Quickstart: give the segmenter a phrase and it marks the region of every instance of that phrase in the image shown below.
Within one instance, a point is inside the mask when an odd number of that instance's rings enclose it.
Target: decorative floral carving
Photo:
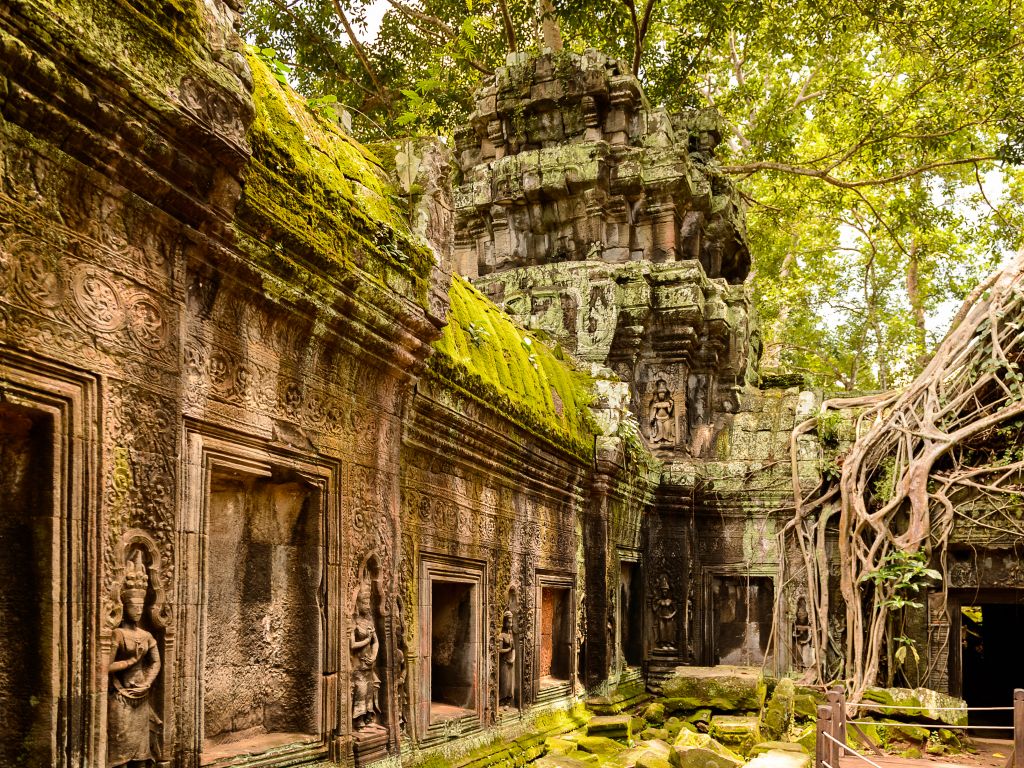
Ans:
[[[166,345],[167,329],[162,311],[156,303],[145,297],[141,297],[134,300],[129,309],[130,322],[129,326],[132,337],[144,347],[154,350],[161,350]]]
[[[71,281],[75,307],[83,320],[87,325],[100,331],[111,332],[121,327],[125,320],[125,313],[118,296],[118,292],[110,280],[96,269],[87,265],[79,265],[73,272]]]
[[[21,247],[26,248],[21,254],[17,272],[17,285],[22,296],[31,303],[43,308],[53,308],[59,306],[63,299],[63,287],[56,260],[51,256],[27,250],[28,243],[23,243]]]

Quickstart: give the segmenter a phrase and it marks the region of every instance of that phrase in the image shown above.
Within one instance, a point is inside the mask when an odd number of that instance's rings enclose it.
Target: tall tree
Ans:
[[[552,7],[563,46],[576,52],[592,46],[621,57],[641,78],[650,99],[671,109],[712,104],[733,128],[721,152],[722,170],[736,178],[748,202],[755,261],[755,294],[765,319],[769,360],[806,371],[817,383],[847,391],[888,386],[913,376],[941,331],[949,310],[984,273],[1020,242],[1024,180],[1019,165],[1024,157],[1024,8],[1008,0],[885,0],[867,4],[850,0],[616,0],[390,0],[376,40],[359,40],[367,7],[358,0],[251,0],[247,17],[247,37],[294,63],[296,85],[309,96],[333,94],[355,114],[355,130],[364,139],[450,131],[466,119],[472,107],[471,94],[511,51],[536,51],[552,42]]]

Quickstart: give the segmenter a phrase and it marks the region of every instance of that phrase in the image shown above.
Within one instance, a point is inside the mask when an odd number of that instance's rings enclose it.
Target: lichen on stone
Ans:
[[[249,57],[255,88],[253,96],[256,112],[248,137],[253,153],[240,207],[241,218],[250,233],[312,263],[325,274],[341,276],[355,269],[426,307],[434,261],[430,250],[411,236],[396,195],[374,155],[307,107],[304,101],[289,88],[276,82],[264,63],[254,56]]]
[[[550,348],[533,334],[522,329],[465,279],[455,276],[450,284],[448,325],[434,347],[435,352],[430,361],[431,370],[498,409],[525,428],[582,457],[592,457],[594,448],[594,437],[599,431],[588,408],[592,398],[592,381],[588,374],[576,369],[565,356]]]

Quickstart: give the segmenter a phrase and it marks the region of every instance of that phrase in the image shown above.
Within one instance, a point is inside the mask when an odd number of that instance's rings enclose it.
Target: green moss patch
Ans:
[[[248,135],[253,154],[239,212],[252,233],[265,242],[309,262],[329,277],[342,279],[356,267],[371,278],[426,307],[434,259],[429,249],[411,236],[396,195],[375,157],[365,148],[306,107],[305,102],[289,88],[278,83],[262,61],[250,55],[255,87],[253,95],[256,113]]]
[[[434,345],[435,353],[430,359],[430,369],[436,374],[495,407],[525,429],[587,460],[592,458],[597,427],[588,409],[591,398],[592,379],[531,334],[517,327],[510,318],[467,281],[456,275],[451,284],[448,323],[441,337]]]
[[[145,76],[160,79],[169,74],[166,70],[171,68],[180,77],[182,65],[195,67],[204,56],[208,45],[200,10],[201,0],[136,0],[130,3],[123,0],[76,0],[47,3],[53,5],[53,10],[63,22],[81,35],[75,43],[82,48],[101,50],[130,71],[145,71]]]

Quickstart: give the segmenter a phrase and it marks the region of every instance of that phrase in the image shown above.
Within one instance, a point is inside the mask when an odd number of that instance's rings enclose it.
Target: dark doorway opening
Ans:
[[[755,666],[763,663],[769,643],[772,627],[774,596],[773,583],[771,577],[750,577],[743,575],[716,576],[713,580],[711,597],[714,614],[714,645],[713,664]]]
[[[620,566],[620,591],[618,605],[619,646],[623,665],[629,667],[640,667],[643,659],[643,645],[642,630],[643,608],[641,589],[640,567],[636,562],[623,562]]]
[[[1021,638],[1024,634],[1024,590],[994,590],[978,592],[960,599],[956,617],[959,623],[960,693],[970,707],[1012,707],[1014,689],[1024,687],[1024,656],[1021,652]],[[969,713],[969,724],[974,725],[1011,726],[1013,722],[1011,711],[974,711]],[[980,732],[984,736],[1007,738],[1008,731]]]
[[[53,664],[62,639],[55,628],[54,577],[55,518],[54,505],[54,422],[48,414],[9,404],[0,404],[0,553],[0,691],[0,765],[15,765],[35,768],[59,764],[56,750],[58,703],[57,684],[63,673]]]
[[[474,584],[438,580],[431,585],[432,614],[431,619],[431,658],[430,716],[432,721],[466,714],[475,711],[478,645],[475,641],[473,602]]]

